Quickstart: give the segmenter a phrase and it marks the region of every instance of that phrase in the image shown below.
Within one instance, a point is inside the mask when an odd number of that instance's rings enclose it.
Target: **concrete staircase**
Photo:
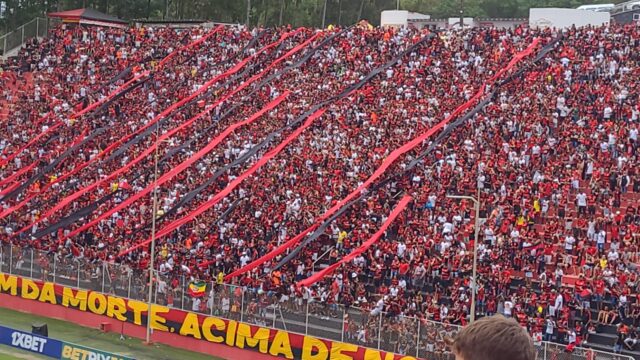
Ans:
[[[13,111],[15,104],[15,100],[26,93],[31,93],[33,90],[33,74],[28,72],[21,75],[16,74],[15,72],[5,71],[0,76],[0,88],[3,89],[0,95],[0,124],[5,124],[10,118],[11,112]],[[6,98],[10,95],[11,101]]]
[[[19,51],[25,43],[28,40],[34,37],[41,39],[47,35],[49,24],[49,20],[45,18],[41,18],[37,17],[25,24],[10,32],[0,36],[0,59],[5,59],[17,55]]]

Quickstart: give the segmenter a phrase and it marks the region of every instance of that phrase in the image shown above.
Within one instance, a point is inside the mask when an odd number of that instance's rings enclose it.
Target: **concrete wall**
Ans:
[[[569,28],[573,26],[582,27],[590,25],[599,26],[610,22],[611,15],[607,12],[598,12],[574,9],[556,8],[531,8],[529,12],[529,26],[532,28],[555,28],[560,29]]]
[[[72,322],[78,325],[96,329],[103,324],[108,324],[112,332],[120,332],[124,335],[137,338],[142,340],[146,338],[146,327],[124,322],[105,316],[97,315],[87,312],[41,302],[22,299],[18,297],[0,293],[0,307],[46,317]],[[152,341],[175,347],[229,359],[274,360],[274,357],[254,351],[241,349],[220,344],[216,344],[169,332],[155,331],[151,337]]]
[[[613,14],[612,15],[612,22],[619,24],[623,24],[638,23],[640,22],[640,10],[633,10],[629,11],[626,11]]]
[[[448,20],[447,25],[448,23],[448,28],[455,29],[459,29],[460,27],[460,18],[458,17],[449,17]],[[465,17],[464,16],[463,21],[464,28],[470,28],[475,27],[474,18],[469,17]]]
[[[390,26],[395,27],[405,27],[408,25],[409,11],[399,10],[390,10],[386,11],[381,11],[381,26],[384,27]]]
[[[522,18],[518,19],[476,19],[476,23],[478,27],[488,27],[502,29],[516,28],[520,25],[527,23],[527,19]]]

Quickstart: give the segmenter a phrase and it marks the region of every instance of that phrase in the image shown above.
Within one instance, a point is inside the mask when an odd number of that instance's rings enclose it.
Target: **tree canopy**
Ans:
[[[48,12],[87,7],[91,7],[106,13],[126,19],[140,19],[144,18],[157,19],[205,19],[219,22],[246,23],[248,13],[251,25],[271,26],[283,24],[290,24],[294,26],[321,26],[326,3],[326,13],[325,24],[345,25],[354,23],[361,19],[366,19],[375,24],[379,23],[381,11],[395,9],[398,4],[398,0],[0,0],[5,3],[5,16],[0,20],[1,30],[9,31],[37,16],[42,16]],[[460,9],[464,9],[464,15],[471,17],[527,17],[529,7],[567,7],[574,8],[582,4],[607,3],[611,0],[414,0],[400,0],[400,9],[428,14],[436,18],[456,17],[460,15]],[[250,11],[246,10],[250,2]]]

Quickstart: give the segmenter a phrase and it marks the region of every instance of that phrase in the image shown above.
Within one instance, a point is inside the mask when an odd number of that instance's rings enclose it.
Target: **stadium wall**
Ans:
[[[68,321],[85,327],[96,328],[106,325],[114,332],[144,340],[146,336],[146,327],[120,321],[106,316],[97,315],[70,308],[66,308],[51,304],[28,300],[5,294],[0,294],[0,307],[50,318]],[[272,356],[264,355],[248,350],[243,350],[218,344],[213,344],[192,338],[170,333],[155,331],[152,336],[153,341],[170,346],[212,355],[228,359],[251,358],[255,360],[274,360]]]
[[[277,358],[313,360],[415,360],[414,357],[397,355],[341,342],[327,340],[276,329],[262,327],[230,320],[193,313],[154,304],[151,308],[151,325],[154,330],[151,340],[168,345],[230,359],[249,358],[256,360],[264,360]],[[0,306],[42,316],[69,321],[88,327],[96,328],[107,325],[114,332],[141,339],[145,339],[148,308],[147,303],[92,291],[80,290],[48,282],[43,282],[8,274],[0,273]]]
[[[600,12],[584,10],[560,8],[531,8],[529,11],[529,26],[534,29],[539,28],[548,28],[565,29],[573,27],[596,26],[600,26],[609,23],[611,19],[611,15],[607,12]]]

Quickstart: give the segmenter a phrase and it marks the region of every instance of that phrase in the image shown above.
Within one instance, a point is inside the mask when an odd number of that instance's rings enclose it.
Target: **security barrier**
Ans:
[[[460,326],[412,317],[393,314],[338,304],[332,304],[314,299],[293,298],[274,292],[250,289],[234,285],[208,282],[201,297],[195,298],[188,295],[189,279],[183,275],[179,276],[156,272],[152,291],[153,303],[169,309],[177,309],[263,328],[269,328],[372,349],[424,359],[453,360],[453,356],[448,352],[444,342],[446,336],[455,336]],[[90,262],[85,259],[3,244],[0,248],[0,272],[53,283],[63,286],[99,292],[125,299],[146,303],[148,299],[148,271],[135,269],[128,266],[103,262]],[[631,357],[583,348],[574,348],[571,352],[567,352],[566,346],[553,343],[541,343],[538,347],[538,359],[576,360],[631,360]]]

